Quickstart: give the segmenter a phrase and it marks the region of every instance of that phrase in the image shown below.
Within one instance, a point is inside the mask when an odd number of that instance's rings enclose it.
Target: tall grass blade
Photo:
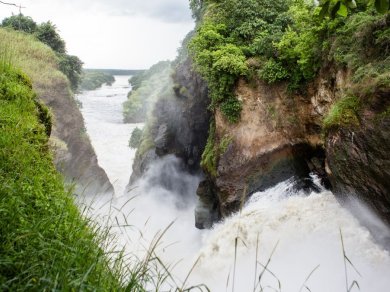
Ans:
[[[311,290],[307,287],[307,285],[306,284],[311,277],[314,273],[320,266],[321,265],[317,265],[309,274],[306,278],[299,291],[300,292],[305,288],[309,291]]]

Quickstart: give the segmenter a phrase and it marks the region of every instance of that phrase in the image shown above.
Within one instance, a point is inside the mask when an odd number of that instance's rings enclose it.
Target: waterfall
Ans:
[[[374,292],[388,292],[390,285],[390,254],[374,242],[371,235],[345,208],[341,207],[331,192],[322,188],[314,175],[313,179],[320,191],[308,194],[293,187],[293,178],[263,192],[254,194],[238,213],[217,224],[210,230],[196,230],[194,224],[195,190],[201,178],[184,173],[179,160],[172,156],[164,157],[149,169],[142,179],[137,182],[129,193],[123,193],[130,176],[134,153],[127,145],[131,132],[137,125],[122,124],[121,105],[129,89],[124,77],[118,79],[112,88],[104,87],[100,90],[83,93],[79,98],[83,104],[83,112],[87,129],[98,156],[99,164],[104,168],[115,187],[116,195],[90,199],[92,215],[101,223],[107,222],[117,236],[117,245],[125,247],[127,253],[142,257],[155,237],[173,222],[172,226],[165,232],[155,252],[167,266],[178,264],[172,271],[182,282],[195,262],[197,263],[189,279],[190,284],[205,283],[213,291],[234,291],[247,291],[281,291],[346,291],[355,280],[361,291]],[[355,285],[351,291],[359,291]]]

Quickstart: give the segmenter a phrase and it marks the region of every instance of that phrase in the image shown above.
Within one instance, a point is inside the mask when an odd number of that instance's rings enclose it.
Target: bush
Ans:
[[[238,122],[241,105],[238,100],[233,101],[232,93],[237,80],[248,75],[247,58],[261,53],[270,57],[276,52],[272,44],[277,41],[290,22],[290,19],[286,13],[290,2],[279,0],[265,0],[261,1],[253,0],[227,0],[225,1],[214,1],[199,3],[193,0],[192,5],[196,14],[203,10],[204,18],[195,35],[190,42],[189,48],[197,70],[207,82],[209,87],[212,108],[221,106],[221,111],[230,122]]]
[[[39,40],[50,47],[51,48],[56,52],[61,54],[65,54],[66,52],[65,46],[65,42],[60,36],[57,31],[56,26],[49,21],[40,24],[35,31],[34,34],[37,38]]]
[[[229,122],[234,123],[238,122],[239,121],[242,108],[242,103],[234,97],[233,96],[229,98],[228,98],[223,101],[222,102],[220,106],[221,111],[225,116],[228,120]]]
[[[78,57],[66,54],[66,46],[64,41],[58,33],[54,24],[49,21],[41,24],[39,26],[29,17],[19,14],[19,15],[10,17],[3,20],[2,26],[6,27],[10,27],[16,30],[21,30],[32,35],[41,42],[50,47],[53,51],[57,53],[59,69],[63,72],[70,82],[73,93],[77,90],[81,80],[82,67],[83,63]]]
[[[270,58],[259,71],[259,77],[268,83],[272,84],[273,83],[281,81],[287,79],[289,76],[289,72],[285,69],[283,65],[279,63],[272,58]]]
[[[217,176],[217,155],[215,147],[216,147],[215,142],[215,123],[214,121],[210,123],[210,125],[207,143],[205,147],[205,149],[202,155],[201,163],[201,167],[208,173],[212,176],[215,177]]]
[[[37,25],[33,19],[31,17],[25,16],[22,14],[17,14],[19,15],[14,15],[3,20],[1,26],[6,27],[10,27],[14,29],[15,30],[23,31],[27,33],[32,34],[36,31],[37,27]]]
[[[323,122],[323,127],[326,132],[334,128],[342,126],[355,125],[359,125],[359,112],[361,108],[361,104],[360,99],[354,96],[347,96],[342,98],[335,103],[329,111]]]
[[[74,92],[75,91],[77,90],[81,81],[82,68],[83,62],[76,56],[69,55],[65,54],[58,54],[59,62],[59,68],[67,77],[70,82],[71,88]]]
[[[142,135],[143,131],[137,127],[133,130],[133,131],[130,138],[129,143],[129,145],[130,147],[135,149],[138,148],[141,142]]]

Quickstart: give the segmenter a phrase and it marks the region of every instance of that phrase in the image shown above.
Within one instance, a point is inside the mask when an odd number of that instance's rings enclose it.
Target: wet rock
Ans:
[[[154,140],[154,144],[156,148],[156,151],[160,150],[163,152],[167,150],[167,147],[169,143],[170,134],[169,133],[168,125],[165,123],[163,124],[161,124],[158,128],[157,134]]]
[[[331,180],[334,192],[341,202],[347,203],[352,199],[356,198],[362,202],[377,214],[390,226],[390,116],[386,111],[390,103],[388,94],[383,94],[376,97],[362,112],[360,116],[360,126],[355,126],[347,125],[331,131],[326,138],[326,149],[328,170],[328,174]],[[354,213],[359,217],[359,212]]]
[[[195,211],[195,226],[199,229],[207,229],[211,228],[214,223],[220,219],[219,208],[219,203],[211,182],[208,180],[204,180],[200,182],[197,190],[198,200],[197,205]]]
[[[200,163],[203,150],[206,145],[211,113],[207,110],[209,102],[207,86],[197,73],[192,70],[192,61],[188,58],[178,64],[172,77],[172,84],[168,84],[165,91],[165,95],[160,97],[155,103],[152,114],[153,120],[148,121],[150,129],[150,138],[153,142],[152,151],[159,157],[172,154],[182,159],[185,165],[186,171],[193,173],[200,172]],[[152,161],[149,151],[142,154],[137,153],[134,164],[132,176],[129,182],[133,182],[141,177],[145,169],[144,165]]]

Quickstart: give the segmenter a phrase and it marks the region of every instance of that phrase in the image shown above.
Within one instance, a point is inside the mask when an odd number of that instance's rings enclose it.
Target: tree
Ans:
[[[58,54],[59,58],[59,68],[68,78],[71,84],[72,91],[76,91],[81,81],[82,68],[83,62],[76,56],[69,55],[65,54]]]
[[[57,32],[56,26],[49,21],[47,22],[41,23],[37,28],[34,35],[38,38],[37,39],[44,43],[53,49],[54,51],[58,53],[62,53],[62,54],[66,52],[65,46],[65,42],[64,41]]]
[[[36,30],[37,29],[37,25],[35,21],[30,17],[28,16],[24,16],[24,15],[20,13],[21,14],[10,16],[12,17],[5,18],[2,22],[1,26],[6,27],[10,27],[14,29],[15,30],[23,31],[27,33],[33,34]]]

